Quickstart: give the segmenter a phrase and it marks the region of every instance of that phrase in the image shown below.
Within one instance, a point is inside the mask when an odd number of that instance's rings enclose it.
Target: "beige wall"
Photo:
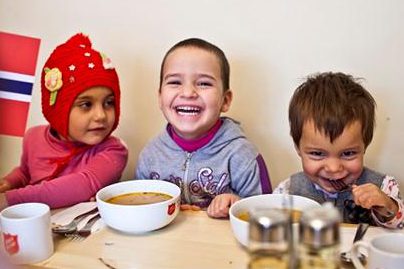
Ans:
[[[301,167],[288,132],[287,107],[294,88],[301,83],[307,74],[320,71],[343,71],[366,79],[363,84],[371,91],[378,103],[377,128],[373,142],[367,151],[366,164],[375,169],[395,175],[404,184],[403,156],[404,152],[404,94],[402,89],[404,74],[404,2],[400,0],[381,1],[353,0],[328,1],[246,0],[152,0],[148,1],[112,0],[74,0],[64,1],[34,0],[0,0],[0,30],[42,38],[32,102],[27,127],[45,123],[40,106],[39,74],[45,60],[55,46],[80,31],[90,35],[95,48],[104,51],[111,57],[120,75],[122,90],[122,114],[121,123],[115,134],[125,140],[130,150],[130,159],[123,178],[132,178],[138,153],[147,141],[161,130],[165,121],[157,106],[157,94],[159,65],[166,50],[179,40],[190,37],[201,37],[218,45],[226,52],[231,64],[231,84],[235,97],[229,115],[241,121],[248,136],[259,148],[266,160],[274,185]],[[21,139],[0,135],[0,177],[19,163]]]

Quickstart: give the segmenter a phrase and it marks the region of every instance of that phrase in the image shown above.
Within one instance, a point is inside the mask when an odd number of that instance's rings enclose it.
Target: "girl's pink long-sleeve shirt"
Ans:
[[[103,187],[119,180],[127,162],[128,152],[126,147],[118,138],[111,136],[99,144],[92,146],[72,157],[61,173],[51,180],[49,177],[55,171],[57,164],[51,160],[62,159],[72,153],[72,143],[60,140],[54,137],[50,132],[50,126],[37,126],[28,130],[23,140],[23,152],[20,165],[7,175],[4,179],[8,181],[13,189],[5,193],[8,204],[11,205],[26,202],[40,202],[48,204],[52,208],[56,208],[68,206],[81,202],[86,201],[95,196],[96,192]]]

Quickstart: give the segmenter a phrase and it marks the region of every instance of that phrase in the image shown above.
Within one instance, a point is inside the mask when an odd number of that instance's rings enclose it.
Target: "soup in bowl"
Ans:
[[[173,198],[173,196],[160,192],[130,192],[132,193],[128,193],[115,196],[110,198],[106,200],[106,202],[114,204],[127,205],[141,205],[157,203],[169,200]]]
[[[97,205],[101,216],[106,225],[117,230],[128,233],[142,233],[147,232],[161,228],[173,221],[178,214],[180,203],[180,188],[176,185],[172,183],[160,180],[153,180],[146,179],[142,180],[132,180],[116,183],[105,187],[97,192],[96,197]]]
[[[291,206],[292,222],[298,222],[303,211],[311,208],[320,207],[320,204],[313,200],[301,196],[278,194],[263,194],[242,199],[236,202],[231,206],[229,211],[231,227],[236,238],[243,246],[248,246],[249,224],[250,211],[255,208],[276,208],[280,209],[285,207],[285,202],[290,203]],[[285,201],[285,197],[290,199]]]

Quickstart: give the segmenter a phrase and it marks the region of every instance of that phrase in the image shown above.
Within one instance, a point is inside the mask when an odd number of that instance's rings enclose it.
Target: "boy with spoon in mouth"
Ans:
[[[394,177],[374,171],[364,166],[364,155],[367,147],[372,140],[375,120],[375,101],[368,91],[361,86],[352,76],[341,73],[333,73],[329,72],[315,75],[310,77],[301,85],[297,88],[289,104],[289,114],[290,132],[294,142],[296,150],[302,162],[303,171],[293,175],[279,184],[273,193],[286,193],[304,196],[321,203],[331,200],[340,211],[344,222],[351,223],[357,223],[362,220],[353,218],[346,206],[346,201],[353,200],[355,204],[363,209],[370,209],[369,223],[390,228],[400,228],[404,219],[403,212],[403,202],[400,197],[398,183]],[[373,208],[384,208],[393,214],[387,218],[377,214]],[[351,186],[345,190],[340,186]]]

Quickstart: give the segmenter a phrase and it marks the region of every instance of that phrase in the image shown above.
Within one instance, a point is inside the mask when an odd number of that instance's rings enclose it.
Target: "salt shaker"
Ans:
[[[249,243],[248,247],[250,256],[250,261],[248,265],[248,269],[270,269],[274,268],[279,269],[288,269],[289,253],[289,245],[290,231],[289,226],[290,218],[288,212],[282,209],[264,208],[258,208],[250,211],[249,230]]]
[[[299,231],[299,240],[300,244],[299,249],[299,269],[333,269],[340,268],[339,250],[340,244],[340,239],[339,226],[341,219],[339,212],[331,203],[326,203],[321,207],[311,209],[303,212],[300,222]]]

